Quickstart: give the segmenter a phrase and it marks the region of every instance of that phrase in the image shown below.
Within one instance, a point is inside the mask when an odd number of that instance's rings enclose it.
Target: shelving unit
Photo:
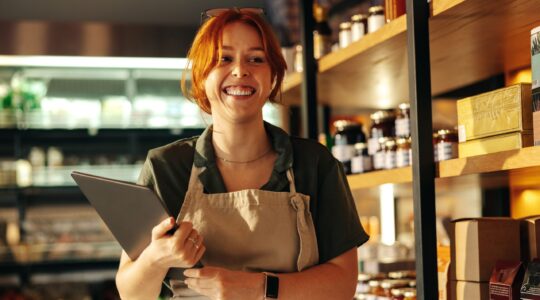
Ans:
[[[537,11],[540,4],[539,0],[502,0],[498,1],[480,0],[433,0],[431,6],[430,35],[432,94],[436,95],[509,71],[530,65],[530,29],[540,24]],[[376,109],[395,107],[409,98],[408,90],[406,18],[402,16],[347,47],[322,57],[319,61],[318,87],[319,103],[339,107],[356,107]],[[301,80],[300,74],[292,74],[286,78],[283,90],[283,99],[285,103],[299,103]]]
[[[540,166],[540,147],[530,147],[522,149],[507,151],[472,157],[454,159],[440,162],[436,164],[436,178],[447,178],[475,174],[482,174],[503,171],[520,171],[524,169],[538,167]],[[383,184],[392,183],[407,183],[412,182],[412,167],[405,167],[391,170],[384,170],[347,176],[351,189],[358,189],[376,187]]]

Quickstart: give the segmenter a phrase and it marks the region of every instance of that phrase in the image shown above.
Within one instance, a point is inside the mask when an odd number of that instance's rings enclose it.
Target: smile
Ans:
[[[255,93],[255,89],[251,87],[247,86],[228,86],[223,89],[223,92],[228,95],[233,96],[250,96],[254,94]]]

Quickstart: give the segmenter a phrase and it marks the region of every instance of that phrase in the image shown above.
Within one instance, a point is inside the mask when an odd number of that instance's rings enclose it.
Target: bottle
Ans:
[[[313,7],[315,22],[315,26],[313,34],[314,42],[314,56],[316,60],[327,54],[330,53],[332,44],[331,40],[332,32],[327,20],[327,10],[323,7],[314,2],[314,9]]]
[[[353,42],[359,40],[364,36],[366,32],[367,22],[367,16],[363,14],[356,14],[358,15],[353,15],[351,18],[351,34],[352,40]]]
[[[349,22],[341,22],[339,28],[340,26],[339,37],[339,47],[341,48],[345,48],[352,42],[351,27],[351,23]]]
[[[380,28],[385,24],[386,20],[384,12],[384,7],[382,6],[373,6],[368,9],[369,14],[368,21],[368,33],[371,33],[376,31]]]

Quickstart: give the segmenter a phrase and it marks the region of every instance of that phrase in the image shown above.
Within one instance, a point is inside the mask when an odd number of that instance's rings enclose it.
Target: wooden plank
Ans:
[[[400,168],[388,170],[383,170],[360,174],[348,175],[347,177],[350,187],[352,190],[365,188],[376,187],[383,184],[390,183],[404,183],[412,181],[412,167],[403,167],[405,168]]]

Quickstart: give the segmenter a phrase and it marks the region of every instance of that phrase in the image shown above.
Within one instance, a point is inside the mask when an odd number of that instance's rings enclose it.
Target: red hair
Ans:
[[[181,87],[184,94],[187,98],[197,103],[200,108],[207,113],[211,113],[210,103],[206,94],[205,87],[205,81],[210,72],[220,61],[222,50],[222,40],[223,28],[228,24],[234,22],[240,22],[250,26],[257,30],[261,38],[266,58],[270,66],[272,82],[274,85],[269,96],[270,102],[276,102],[276,96],[280,91],[286,68],[286,63],[282,55],[280,45],[269,24],[258,14],[252,12],[230,9],[206,21],[201,27],[197,33],[191,48],[188,53],[188,61],[191,68],[191,85],[188,89],[186,85],[186,74],[187,70],[183,72]]]

